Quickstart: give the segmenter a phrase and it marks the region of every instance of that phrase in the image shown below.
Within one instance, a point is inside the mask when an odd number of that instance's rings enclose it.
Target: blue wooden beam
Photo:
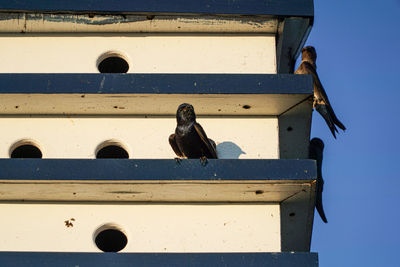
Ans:
[[[73,0],[65,1],[43,0],[32,1],[30,0],[9,0],[0,2],[0,10],[7,11],[58,12],[103,13],[122,13],[126,14],[131,13],[157,13],[166,14],[170,13],[181,14],[225,14],[248,15],[267,15],[290,16],[313,16],[313,0],[270,0],[266,1],[252,0],[173,0],[166,1],[152,0],[143,1],[141,0],[116,0],[112,1],[94,0]]]
[[[0,94],[71,94],[75,93],[80,94],[188,94],[299,94],[310,95],[313,91],[311,75],[278,74],[0,74]]]
[[[198,159],[186,159],[178,163],[173,159],[0,159],[0,180],[86,180],[90,181],[103,180],[111,181],[116,180],[206,180],[210,181],[229,180],[309,180],[311,181],[316,179],[316,166],[314,160],[283,160],[221,159],[217,160],[209,159],[207,164],[204,167]]]
[[[216,266],[243,266],[254,267],[258,266],[281,267],[318,267],[318,254],[305,252],[273,253],[71,253],[67,252],[63,253],[51,252],[0,252],[0,258],[1,266],[5,267],[12,266],[106,266],[110,267],[115,266],[144,266],[148,267],[155,266],[189,266],[193,267]]]

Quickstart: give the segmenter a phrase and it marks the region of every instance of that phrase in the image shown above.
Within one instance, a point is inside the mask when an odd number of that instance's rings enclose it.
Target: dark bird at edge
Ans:
[[[324,144],[322,140],[318,138],[314,138],[310,141],[309,152],[309,158],[312,159],[316,160],[317,168],[316,196],[315,205],[315,206],[322,220],[326,223],[328,222],[325,215],[322,202],[322,195],[324,183],[322,176],[322,166],[323,154]]]
[[[169,142],[176,155],[183,158],[200,158],[202,161],[208,159],[217,159],[216,145],[214,141],[208,138],[205,132],[200,124],[196,122],[196,117],[193,106],[187,103],[183,103],[178,107],[176,115],[177,122],[177,126],[174,134],[169,135]]]
[[[314,97],[313,106],[321,115],[324,119],[333,135],[336,139],[336,132],[338,132],[336,126],[344,131],[346,130],[345,126],[341,123],[335,114],[333,109],[330,103],[327,95],[321,83],[316,70],[316,60],[317,56],[315,48],[311,46],[307,46],[302,49],[302,58],[301,63],[297,70],[293,73],[298,74],[311,74],[313,78]]]

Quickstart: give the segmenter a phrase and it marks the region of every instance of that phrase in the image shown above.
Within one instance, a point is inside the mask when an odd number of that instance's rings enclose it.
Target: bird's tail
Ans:
[[[322,199],[323,183],[322,177],[320,181],[318,178],[317,183],[317,190],[316,201],[315,205],[318,212],[320,216],[324,223],[326,223],[328,222],[323,208]]]
[[[315,104],[315,106],[314,107],[323,118],[328,126],[331,132],[335,139],[336,139],[336,132],[338,132],[334,122],[334,118],[332,116],[332,112],[329,111],[328,105],[322,104]]]
[[[316,204],[316,208],[320,216],[324,223],[327,223],[328,222],[325,214],[324,211],[322,203],[322,198],[320,202],[317,201]]]
[[[339,121],[339,120],[333,112],[333,116],[334,122],[338,127],[344,131],[346,130],[346,128],[343,123]]]
[[[332,122],[336,125],[345,132],[346,128],[343,124],[337,117],[334,111],[330,105],[326,105],[328,111],[330,115]]]

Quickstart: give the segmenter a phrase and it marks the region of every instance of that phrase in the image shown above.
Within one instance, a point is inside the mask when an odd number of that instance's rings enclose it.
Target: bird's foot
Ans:
[[[203,167],[207,165],[208,161],[206,157],[205,156],[201,156],[203,157],[200,157],[200,160],[201,164]]]
[[[181,158],[177,157],[174,158],[176,163],[180,165],[182,160]]]

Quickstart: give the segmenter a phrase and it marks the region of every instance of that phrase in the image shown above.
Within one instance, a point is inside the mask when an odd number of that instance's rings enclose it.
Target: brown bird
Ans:
[[[314,47],[310,46],[302,48],[302,60],[300,65],[294,74],[311,74],[313,78],[314,97],[313,106],[321,115],[325,120],[333,135],[336,139],[336,132],[338,132],[336,126],[343,130],[346,130],[345,126],[342,124],[336,116],[330,103],[327,95],[321,83],[316,70],[316,61],[317,55]]]
[[[169,142],[176,155],[179,157],[194,158],[199,158],[203,161],[206,161],[206,158],[217,159],[217,155],[215,142],[207,137],[207,136],[201,125],[196,122],[196,117],[193,106],[187,103],[183,103],[178,107],[176,115],[177,122],[177,126],[175,130],[175,134],[171,134],[169,137]]]
[[[322,202],[322,195],[324,183],[324,181],[322,177],[322,166],[323,154],[324,144],[322,140],[318,138],[314,138],[310,141],[309,152],[309,158],[312,159],[316,160],[317,166],[317,174],[316,191],[316,195],[315,206],[322,220],[326,223],[328,222],[325,215]]]

